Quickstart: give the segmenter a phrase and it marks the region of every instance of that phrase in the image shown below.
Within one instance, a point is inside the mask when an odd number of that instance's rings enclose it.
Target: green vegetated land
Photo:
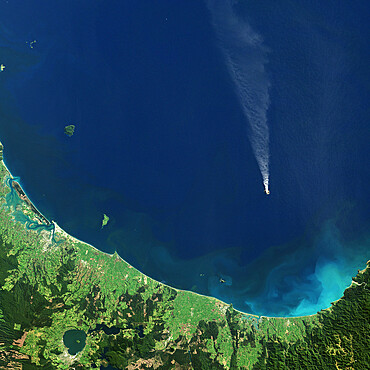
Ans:
[[[105,213],[103,216],[102,224],[101,228],[102,228],[107,225],[110,219]]]
[[[71,137],[72,136],[73,136],[75,129],[75,125],[67,125],[66,127],[65,125],[64,132],[65,134]]]
[[[55,228],[40,227],[42,220],[22,194],[19,195],[8,180],[10,175],[1,160],[0,172],[0,369],[90,369],[110,365],[118,369],[356,369],[365,369],[369,367],[370,329],[370,301],[369,282],[370,264],[354,278],[351,286],[345,290],[343,297],[329,308],[311,316],[296,318],[282,318],[260,317],[241,313],[217,299],[171,288],[145,276],[116,255],[107,255],[71,237],[55,224]],[[86,343],[83,350],[71,356],[63,342],[63,334],[69,330],[77,330],[86,332]],[[13,197],[19,197],[16,203]]]

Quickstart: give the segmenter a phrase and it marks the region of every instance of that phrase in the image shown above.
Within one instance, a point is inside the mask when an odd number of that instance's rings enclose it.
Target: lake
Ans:
[[[75,355],[79,352],[82,351],[85,346],[86,342],[86,335],[84,331],[73,329],[66,331],[63,336],[63,341],[64,345],[68,348],[68,353],[71,355]]]

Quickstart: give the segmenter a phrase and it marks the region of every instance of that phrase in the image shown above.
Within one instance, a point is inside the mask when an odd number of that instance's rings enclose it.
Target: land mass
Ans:
[[[351,285],[344,291],[344,295],[329,308],[311,316],[291,318],[262,317],[239,312],[229,305],[214,298],[172,288],[144,275],[115,254],[106,254],[70,236],[55,223],[49,221],[37,211],[1,160],[0,165],[0,369],[90,369],[108,365],[119,369],[366,369],[370,362],[370,292],[369,287],[370,263],[354,277]],[[84,331],[82,349],[71,355],[63,341],[64,334],[70,330]],[[3,148],[0,143],[0,159]]]
[[[108,224],[110,218],[105,214],[104,213],[102,223],[102,227],[100,228],[102,228],[107,225],[107,222]]]
[[[75,125],[67,125],[66,127],[65,125],[64,132],[65,134],[71,137],[74,133],[75,129]]]

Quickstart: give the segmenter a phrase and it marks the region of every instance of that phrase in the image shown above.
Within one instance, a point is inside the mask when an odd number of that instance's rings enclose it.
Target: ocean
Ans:
[[[39,210],[70,234],[108,253],[118,252],[121,257],[149,276],[173,286],[217,297],[245,312],[273,316],[293,316],[313,314],[341,297],[357,270],[365,267],[370,247],[370,196],[366,186],[370,181],[370,169],[366,160],[370,154],[369,105],[369,4],[366,0],[347,3],[312,1],[290,2],[258,1],[112,1],[48,2],[37,0],[20,3],[3,1],[0,5],[0,62],[6,66],[0,74],[0,139],[4,145],[5,163]],[[256,116],[265,118],[269,137],[264,148],[269,160],[269,195],[265,195],[252,125]],[[74,136],[65,136],[64,127],[71,124],[76,126]],[[103,213],[110,217],[108,224],[102,228]],[[226,14],[233,15],[226,24]],[[263,93],[264,100],[254,99]]]

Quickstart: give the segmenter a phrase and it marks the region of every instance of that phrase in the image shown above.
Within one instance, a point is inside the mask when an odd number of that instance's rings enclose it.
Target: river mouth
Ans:
[[[75,355],[79,352],[82,351],[85,346],[86,342],[86,334],[84,331],[75,329],[71,329],[71,330],[66,331],[63,336],[63,341],[64,345],[68,348],[68,353],[71,355]]]

